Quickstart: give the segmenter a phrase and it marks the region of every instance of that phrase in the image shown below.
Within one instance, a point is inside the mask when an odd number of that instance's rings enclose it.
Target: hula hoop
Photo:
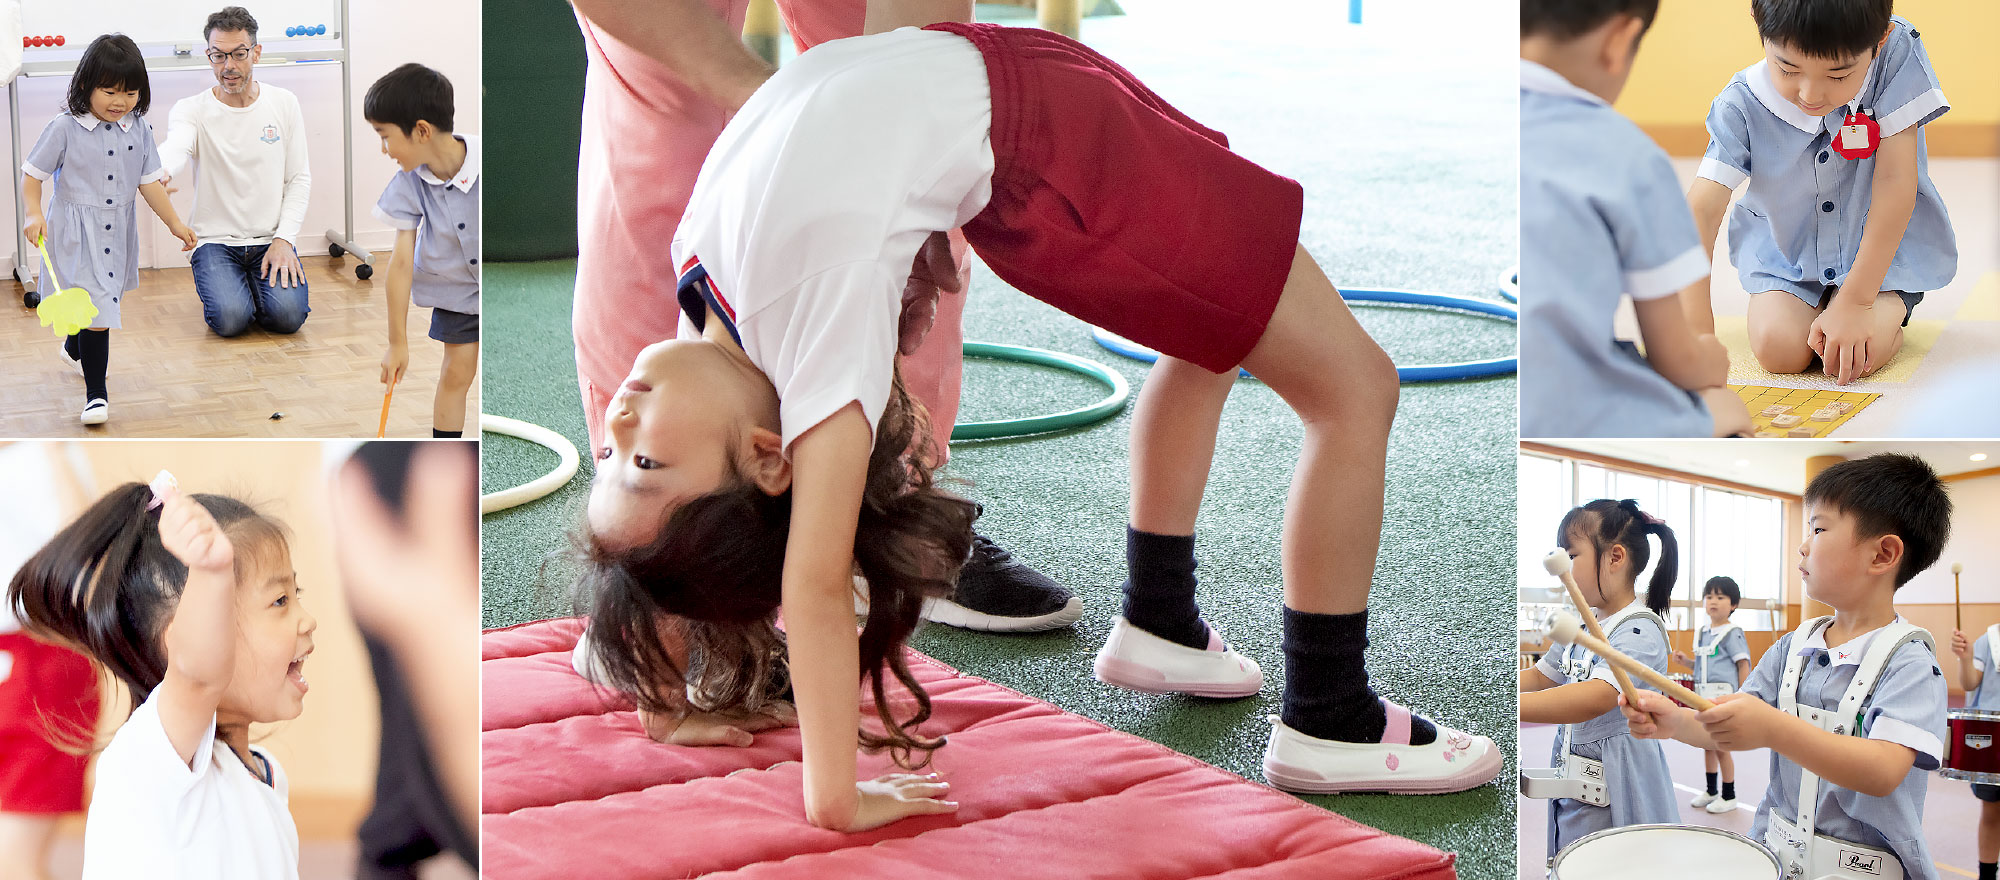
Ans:
[[[1094,361],[1062,353],[1021,346],[967,341],[963,343],[963,356],[970,358],[981,358],[1051,367],[1084,376],[1105,385],[1109,393],[1105,398],[1090,406],[1054,414],[1014,419],[954,424],[950,440],[955,441],[1009,438],[1082,427],[1114,416],[1126,406],[1130,392],[1129,384],[1122,374]]]
[[[1342,299],[1354,302],[1377,302],[1466,311],[1493,316],[1518,323],[1518,310],[1506,304],[1460,296],[1396,289],[1342,289]],[[1451,363],[1403,366],[1397,367],[1399,379],[1406,383],[1471,379],[1511,374],[1517,371],[1517,357],[1506,357]],[[1092,327],[1092,337],[1099,345],[1114,353],[1149,363],[1157,362],[1157,352],[1100,328]],[[1250,377],[1248,371],[1239,371],[1239,376]]]
[[[1502,273],[1499,279],[1498,289],[1501,296],[1511,302],[1519,303],[1519,266],[1508,269]]]
[[[481,496],[480,511],[482,515],[518,506],[551,494],[568,482],[579,468],[579,456],[575,446],[565,437],[547,428],[520,420],[481,413],[480,426],[482,431],[514,437],[540,445],[556,453],[560,459],[557,466],[546,474],[525,484]]]

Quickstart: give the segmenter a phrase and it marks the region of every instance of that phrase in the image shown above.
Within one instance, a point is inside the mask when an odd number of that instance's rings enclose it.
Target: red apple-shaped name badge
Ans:
[[[1873,155],[1880,143],[1880,127],[1872,116],[1872,111],[1862,111],[1847,114],[1841,126],[1833,134],[1832,149],[1846,159],[1855,160],[1865,159]]]

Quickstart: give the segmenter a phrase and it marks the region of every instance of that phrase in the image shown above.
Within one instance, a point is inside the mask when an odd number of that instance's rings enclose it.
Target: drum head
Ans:
[[[1767,850],[1742,836],[1725,830],[1696,826],[1660,825],[1638,825],[1595,832],[1572,843],[1557,855],[1552,869],[1553,880],[1601,880],[1606,877],[1621,880],[1687,880],[1693,876],[1718,880],[1775,880],[1781,875],[1777,861]]]

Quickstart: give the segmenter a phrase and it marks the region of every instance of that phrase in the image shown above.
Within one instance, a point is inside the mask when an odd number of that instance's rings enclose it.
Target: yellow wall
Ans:
[[[1701,155],[1707,142],[1703,123],[1711,101],[1735,73],[1763,57],[1748,0],[1663,0],[1658,18],[1643,41],[1633,75],[1616,106],[1675,155]],[[1897,0],[1894,11],[1918,29],[1952,110],[1926,130],[1931,156],[2000,155],[2000,55],[1991,50],[1992,39],[2000,33],[2000,4],[1986,0]]]

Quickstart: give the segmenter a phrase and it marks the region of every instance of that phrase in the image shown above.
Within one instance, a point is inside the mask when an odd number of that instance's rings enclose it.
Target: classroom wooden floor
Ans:
[[[299,332],[286,337],[256,329],[233,339],[218,338],[205,326],[189,269],[142,270],[139,288],[122,300],[124,330],[112,331],[107,387],[112,418],[105,426],[85,427],[77,419],[84,402],[83,379],[57,356],[57,340],[21,302],[18,283],[0,284],[0,437],[374,437],[384,400],[378,365],[386,344],[386,308],[382,274],[367,282],[355,279],[352,262],[322,255],[303,258],[310,290],[311,313]],[[430,437],[432,404],[444,348],[428,336],[430,310],[412,307],[409,315],[410,365],[392,400],[387,437]],[[480,388],[475,380],[468,402],[467,427],[476,432]]]

